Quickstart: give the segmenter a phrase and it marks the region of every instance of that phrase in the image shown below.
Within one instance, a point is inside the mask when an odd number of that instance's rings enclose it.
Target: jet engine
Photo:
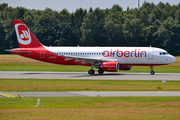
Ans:
[[[132,68],[132,66],[124,65],[120,65],[119,68],[119,70],[131,70]]]
[[[119,63],[117,62],[103,62],[101,68],[102,66],[102,70],[111,72],[115,72],[119,70]]]

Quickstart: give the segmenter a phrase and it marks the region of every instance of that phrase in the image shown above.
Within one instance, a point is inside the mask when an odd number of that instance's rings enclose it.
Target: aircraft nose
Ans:
[[[177,59],[173,56],[171,56],[170,61],[172,63],[174,63],[176,60]]]

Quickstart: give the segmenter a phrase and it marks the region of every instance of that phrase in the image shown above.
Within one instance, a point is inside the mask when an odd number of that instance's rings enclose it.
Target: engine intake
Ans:
[[[119,70],[119,63],[117,62],[103,62],[101,68],[102,66],[102,70],[111,72],[115,72]]]

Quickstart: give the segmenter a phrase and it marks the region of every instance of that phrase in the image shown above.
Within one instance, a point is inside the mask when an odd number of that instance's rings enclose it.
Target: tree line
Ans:
[[[24,21],[24,22],[34,34],[43,45],[50,46],[112,46],[150,46],[157,47],[165,49],[170,53],[174,55],[180,55],[180,3],[176,5],[171,5],[168,3],[164,3],[160,2],[156,5],[152,3],[145,2],[140,8],[131,8],[127,7],[127,10],[123,11],[123,8],[119,5],[113,5],[111,9],[103,9],[97,8],[93,10],[92,7],[88,10],[80,8],[76,9],[76,11],[71,13],[68,10],[64,9],[61,11],[57,11],[47,8],[44,10],[27,9],[23,7],[19,7],[13,8],[5,3],[0,4],[0,53],[8,53],[3,50],[8,49],[15,48],[19,47],[16,36],[13,23],[13,19],[20,19]]]

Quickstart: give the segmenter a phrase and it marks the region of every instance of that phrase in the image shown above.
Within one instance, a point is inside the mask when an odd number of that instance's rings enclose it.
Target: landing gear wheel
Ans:
[[[156,73],[153,71],[153,66],[150,66],[151,70],[150,74],[153,75]]]
[[[92,69],[88,71],[88,74],[93,75],[94,75],[95,71]]]
[[[98,72],[99,74],[103,74],[105,72],[101,69],[99,69]]]
[[[150,72],[152,76],[153,75],[156,73],[153,71]]]

